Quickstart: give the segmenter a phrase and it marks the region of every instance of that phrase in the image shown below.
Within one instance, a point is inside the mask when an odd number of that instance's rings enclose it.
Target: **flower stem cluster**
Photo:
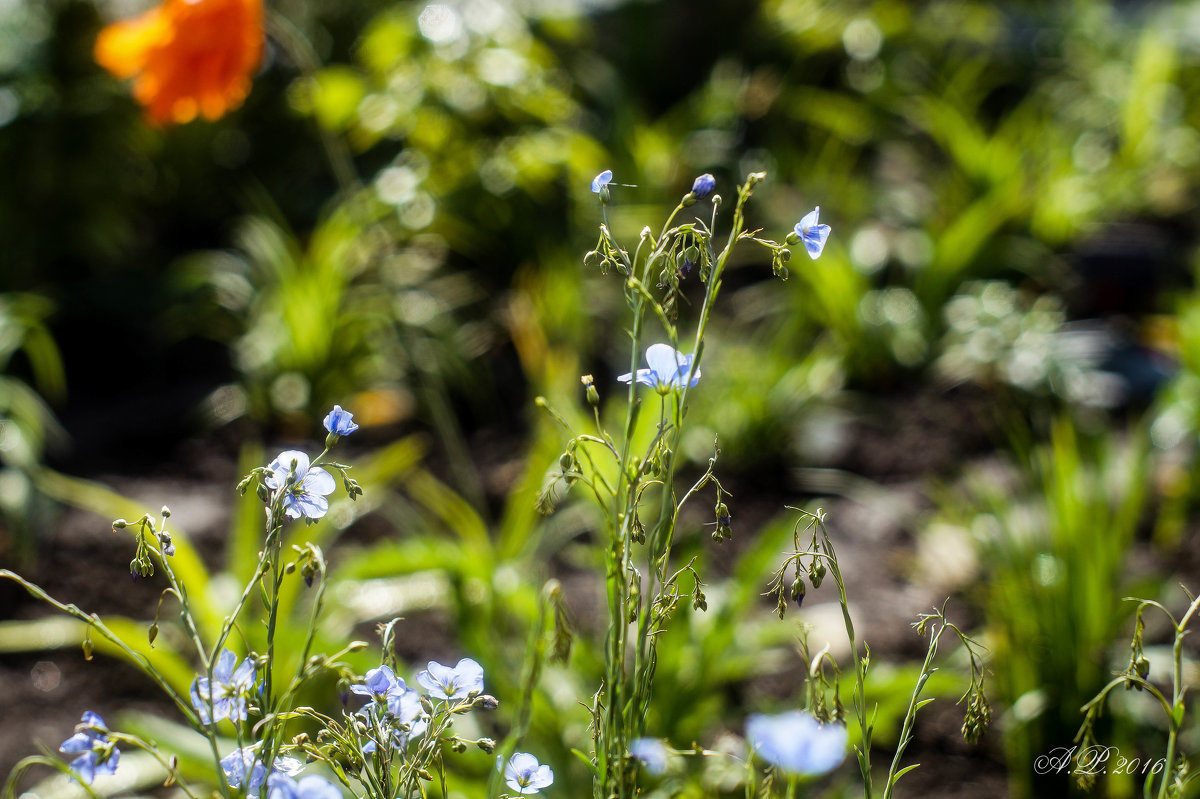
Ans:
[[[732,254],[739,242],[748,238],[766,246],[778,264],[790,257],[788,245],[761,239],[746,231],[745,206],[765,174],[752,172],[738,189],[724,247],[716,245],[717,215],[724,205],[712,174],[699,175],[656,234],[649,226],[642,229],[635,247],[625,247],[615,239],[606,219],[614,174],[606,169],[592,183],[603,217],[595,247],[584,258],[585,267],[618,272],[631,314],[629,368],[615,380],[628,386],[624,427],[615,435],[606,430],[598,407],[601,392],[590,374],[581,379],[595,420],[595,431],[579,432],[541,398],[536,401],[568,431],[571,438],[559,463],[552,467],[537,503],[538,510],[549,514],[561,498],[560,486],[581,485],[606,515],[605,561],[608,632],[604,651],[605,679],[593,702],[593,762],[597,795],[627,799],[637,794],[636,765],[642,760],[630,754],[630,743],[642,739],[652,693],[658,639],[687,593],[678,582],[685,572],[693,578],[690,604],[695,613],[708,610],[702,581],[690,563],[682,568],[672,565],[671,556],[683,507],[712,482],[718,491],[713,505],[714,539],[719,542],[732,536],[732,515],[715,474],[716,452],[702,475],[690,488],[675,486],[689,393],[699,386],[706,331]],[[681,332],[678,322],[683,286],[694,274],[703,291],[690,332]],[[634,440],[635,421],[645,405],[657,410],[657,424],[648,446]],[[711,199],[711,214],[683,221],[683,211]]]

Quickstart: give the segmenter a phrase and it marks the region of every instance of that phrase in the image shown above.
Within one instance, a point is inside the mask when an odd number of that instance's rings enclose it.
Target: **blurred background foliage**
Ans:
[[[350,407],[376,444],[416,433],[430,466],[411,450],[380,463],[374,517],[387,534],[359,536],[331,594],[354,623],[406,608],[414,585],[437,587],[428,603],[453,621],[454,636],[516,691],[528,630],[538,624],[541,580],[552,572],[577,593],[580,628],[589,633],[587,583],[569,579],[597,568],[581,541],[595,521],[570,503],[547,521],[533,516],[532,499],[561,451],[558,430],[531,408],[536,394],[581,417],[579,374],[594,372],[606,396],[625,347],[619,290],[579,264],[600,217],[587,181],[606,167],[617,175],[611,227],[628,242],[706,171],[727,197],[748,170],[768,171],[750,214],[766,236],[780,238],[815,203],[835,232],[821,261],[792,260],[789,281],[777,283],[758,254],[732,266],[723,316],[716,320],[684,455],[702,465],[719,437],[724,463],[747,483],[783,495],[847,484],[833,468],[876,482],[917,478],[938,510],[906,523],[922,541],[949,531],[981,560],[982,589],[962,591],[993,648],[1015,794],[1059,796],[1065,783],[1034,783],[1029,755],[1064,739],[1073,709],[1120,660],[1124,566],[1135,550],[1148,553],[1136,577],[1162,593],[1195,529],[1200,421],[1200,297],[1194,280],[1200,155],[1200,2],[1040,2],[480,0],[425,2],[286,0],[269,2],[268,53],[245,107],[216,122],[152,129],[123,87],[91,61],[99,26],[147,7],[136,0],[0,0],[0,366],[0,502],[5,560],[34,552],[48,497],[87,504],[53,473],[149,472],[189,441],[215,432],[229,463],[239,456],[234,440],[300,440],[334,401]],[[789,523],[768,521],[754,540],[713,564],[712,610],[673,631],[658,732],[681,744],[714,736],[763,697],[746,686],[785,667],[790,631],[769,626],[757,589]],[[586,734],[575,703],[597,679],[584,636],[574,666],[546,676],[530,729],[564,775]],[[904,432],[905,408],[929,402],[950,455],[910,471],[871,450],[937,448]],[[985,468],[968,470],[964,426],[984,429]],[[758,660],[721,655],[761,647],[772,655]],[[360,517],[347,511],[325,523],[341,529]],[[383,604],[357,606],[368,586]],[[770,521],[779,503],[749,513]]]

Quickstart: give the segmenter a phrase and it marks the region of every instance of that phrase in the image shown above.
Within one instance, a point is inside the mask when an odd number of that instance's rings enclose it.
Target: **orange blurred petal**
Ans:
[[[154,124],[185,123],[199,116],[212,120],[241,105],[250,90],[252,77],[261,60],[263,47],[263,0],[166,0],[160,6],[135,19],[110,25],[100,32],[95,48],[97,62],[120,78],[134,78],[133,94]]]
[[[106,26],[98,35],[94,48],[94,57],[98,64],[119,78],[127,79],[144,69],[149,51],[162,45],[170,35],[169,27],[160,9],[156,8],[138,17]]]

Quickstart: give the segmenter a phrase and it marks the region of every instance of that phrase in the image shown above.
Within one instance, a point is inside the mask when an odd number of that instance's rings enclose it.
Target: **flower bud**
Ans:
[[[705,199],[710,195],[715,187],[715,179],[712,174],[704,173],[696,178],[693,184],[691,195],[698,199]]]
[[[128,524],[126,520],[122,518],[112,521],[112,527],[114,531],[126,528]]]
[[[599,396],[595,385],[593,376],[589,374],[581,376],[581,382],[585,388],[586,397],[589,404],[594,407],[598,407],[599,401]]]
[[[583,261],[584,266],[590,268],[594,268],[602,265],[603,261],[603,256],[596,250],[592,250],[585,254]]]
[[[790,592],[790,597],[798,606],[801,606],[806,593],[806,586],[803,580],[798,577],[791,583]]]
[[[171,512],[169,508],[164,505],[161,509],[160,515],[165,519],[171,517]]]
[[[159,627],[156,623],[152,623],[148,629],[148,641],[151,646],[153,645],[157,637],[159,631]]]
[[[801,241],[800,236],[794,231],[790,231],[787,235],[784,240],[787,245],[793,246]]]
[[[495,750],[496,743],[493,739],[487,738],[482,738],[476,741],[477,747],[485,753],[490,754]]]
[[[826,573],[826,567],[823,560],[815,559],[810,566],[809,573],[810,579],[814,589],[820,588],[820,586]]]

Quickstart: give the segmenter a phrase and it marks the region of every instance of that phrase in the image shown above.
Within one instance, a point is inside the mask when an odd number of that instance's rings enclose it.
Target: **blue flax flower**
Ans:
[[[533,755],[526,753],[515,753],[508,762],[505,768],[505,777],[508,787],[520,795],[527,795],[538,794],[541,789],[550,786],[553,782],[554,776],[552,771],[548,765],[541,765]]]
[[[338,787],[323,777],[313,775],[309,775],[296,780],[286,774],[274,773],[267,779],[268,799],[342,799],[342,792]]]
[[[388,704],[387,724],[391,726],[391,737],[396,748],[403,750],[411,739],[421,737],[428,727],[428,718],[422,706],[419,691],[405,688],[401,694],[389,697]],[[362,754],[370,754],[376,751],[377,745],[373,739],[362,746]]]
[[[244,721],[247,717],[247,699],[254,691],[256,668],[250,657],[245,658],[239,666],[235,653],[227,649],[222,652],[213,668],[211,684],[208,676],[197,676],[193,682],[190,691],[192,704],[199,716],[201,723],[210,724],[227,718],[233,721]]]
[[[847,743],[847,728],[840,724],[821,724],[810,714],[800,711],[792,711],[775,716],[755,715],[747,719],[747,740],[760,757],[788,773],[803,776],[814,776],[826,773],[840,764],[844,760]]]
[[[350,687],[351,692],[360,695],[369,697],[376,702],[387,704],[392,696],[397,696],[408,690],[403,679],[397,678],[392,669],[385,664],[377,668],[371,669],[366,673],[363,684],[355,684]]]
[[[417,681],[430,695],[439,699],[452,700],[464,699],[473,694],[482,693],[484,686],[482,666],[472,659],[464,657],[452,668],[433,661],[428,662],[427,669],[420,672],[417,676]]]
[[[220,760],[220,765],[228,784],[236,789],[244,786],[247,797],[255,797],[259,795],[260,788],[267,779],[267,772],[256,751],[257,746],[247,746],[231,753]],[[303,763],[298,759],[280,755],[273,761],[272,774],[281,774],[293,777],[303,769]],[[247,771],[250,775],[247,783],[246,777]]]
[[[113,775],[117,769],[120,753],[115,744],[110,740],[106,724],[98,714],[87,710],[83,715],[74,735],[61,744],[59,749],[63,754],[78,755],[71,761],[70,766],[84,783],[91,784],[96,774]]]
[[[312,520],[321,518],[328,510],[329,504],[326,496],[334,491],[336,486],[334,479],[329,473],[318,467],[310,467],[310,459],[304,452],[289,450],[280,453],[268,467],[263,479],[265,485],[273,491],[282,490],[285,516],[294,519],[304,518]]]
[[[652,387],[660,394],[665,395],[671,391],[680,389],[690,373],[689,386],[695,386],[700,378],[700,372],[698,368],[692,371],[693,355],[685,355],[666,344],[655,344],[646,349],[646,362],[649,368],[639,369],[636,374],[627,373],[618,377],[619,381],[627,384],[634,380],[638,383]]]
[[[356,431],[359,427],[353,420],[353,414],[342,409],[340,405],[335,405],[329,413],[324,419],[323,423],[326,430],[330,433],[339,437],[348,435]]]
[[[691,192],[694,197],[701,200],[707,198],[712,192],[715,187],[715,179],[712,174],[706,173],[697,177],[694,182]]]
[[[631,757],[640,761],[647,772],[652,775],[659,776],[666,772],[669,760],[670,754],[663,742],[657,739],[647,738],[639,738],[632,741],[629,746],[629,753]]]
[[[596,176],[591,183],[591,191],[594,193],[599,193],[611,183],[613,179],[613,174],[611,170],[605,170]]]
[[[819,205],[797,223],[794,228],[795,233],[803,243],[808,253],[813,260],[817,259],[821,254],[831,231],[830,225],[818,224],[819,214]]]

